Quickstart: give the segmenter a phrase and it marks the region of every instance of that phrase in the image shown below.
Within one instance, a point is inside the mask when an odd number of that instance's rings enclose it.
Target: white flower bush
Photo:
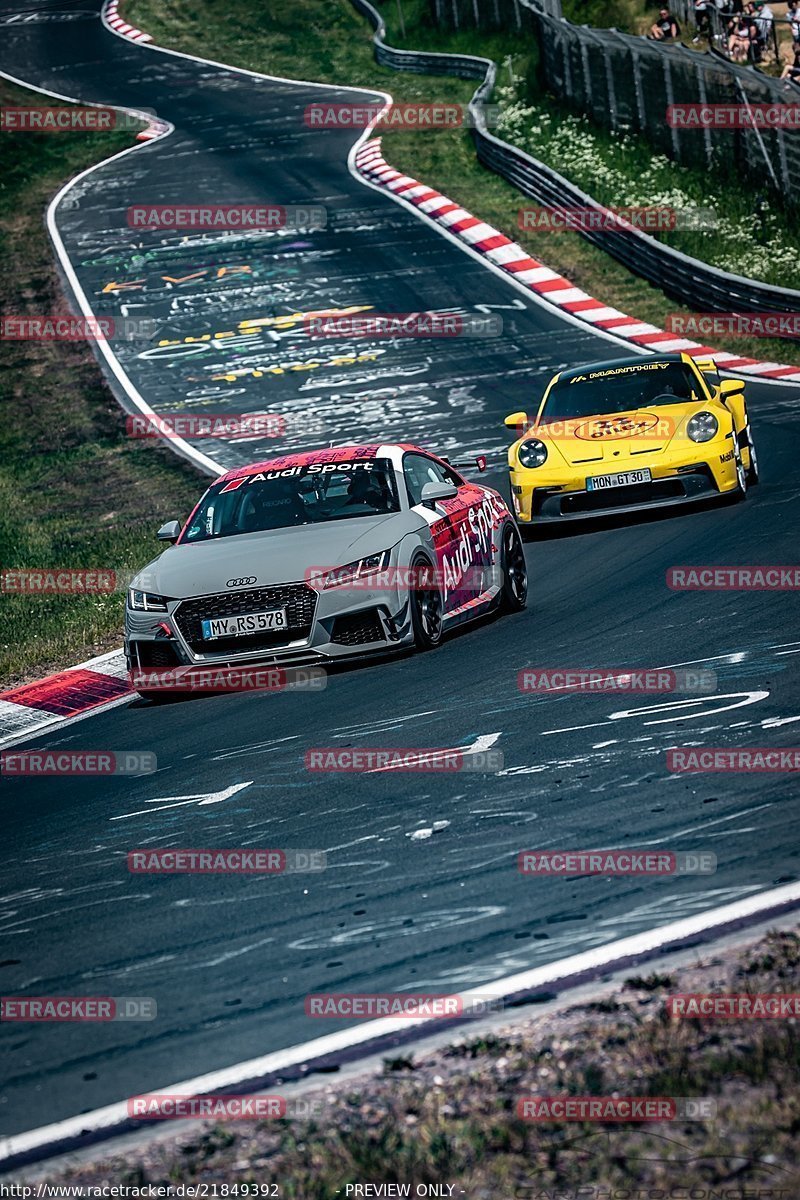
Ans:
[[[558,171],[601,203],[614,208],[655,206],[681,210],[712,209],[717,217],[713,228],[675,230],[664,236],[673,247],[729,272],[789,287],[795,287],[798,246],[780,213],[767,207],[756,215],[752,195],[731,193],[723,198],[708,190],[695,173],[659,154],[643,155],[641,142],[623,133],[600,134],[586,117],[552,112],[543,104],[521,100],[516,86],[498,86],[494,97],[501,107],[495,133]]]

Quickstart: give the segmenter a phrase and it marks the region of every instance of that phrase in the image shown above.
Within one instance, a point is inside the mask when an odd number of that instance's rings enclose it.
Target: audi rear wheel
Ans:
[[[501,607],[504,612],[517,612],[525,609],[527,602],[528,585],[527,580],[527,568],[522,540],[517,525],[510,522],[504,526],[501,550],[501,568],[502,574]]]

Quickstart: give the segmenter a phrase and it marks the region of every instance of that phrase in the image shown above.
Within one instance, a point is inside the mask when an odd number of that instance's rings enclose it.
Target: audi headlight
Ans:
[[[696,443],[702,443],[710,441],[717,434],[719,426],[715,415],[708,411],[702,411],[695,414],[689,421],[687,425],[687,433],[689,438]]]
[[[135,589],[130,589],[128,593],[128,607],[133,610],[137,611],[160,612],[167,612],[168,599],[162,596],[149,593]]]
[[[358,579],[384,571],[388,568],[391,553],[390,549],[379,553],[368,556],[345,565],[320,576],[317,582],[321,582],[323,589],[351,584]]]
[[[541,440],[533,439],[527,439],[520,444],[517,451],[517,456],[521,465],[526,468],[536,468],[542,466],[547,459],[548,455],[547,447]]]

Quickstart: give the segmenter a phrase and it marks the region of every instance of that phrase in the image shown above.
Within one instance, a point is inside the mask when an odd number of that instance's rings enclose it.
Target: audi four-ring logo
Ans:
[[[252,576],[251,577],[235,578],[227,581],[225,586],[232,587],[248,585],[256,583],[258,577]]]

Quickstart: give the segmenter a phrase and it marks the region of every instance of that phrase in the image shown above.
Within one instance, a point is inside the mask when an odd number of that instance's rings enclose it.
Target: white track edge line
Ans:
[[[482,985],[478,988],[459,992],[466,1006],[471,998],[502,997],[528,991],[608,964],[616,960],[650,953],[671,942],[681,941],[719,926],[755,916],[765,910],[789,904],[800,904],[800,881],[757,894],[705,912]],[[190,1096],[209,1094],[251,1080],[408,1029],[408,1019],[386,1018],[360,1024],[353,1028],[325,1036],[151,1091]],[[128,1121],[127,1101],[121,1101],[81,1115],[3,1139],[0,1143],[0,1162],[94,1132],[111,1129]],[[426,1027],[437,1021],[419,1021],[420,1037],[425,1036]]]

